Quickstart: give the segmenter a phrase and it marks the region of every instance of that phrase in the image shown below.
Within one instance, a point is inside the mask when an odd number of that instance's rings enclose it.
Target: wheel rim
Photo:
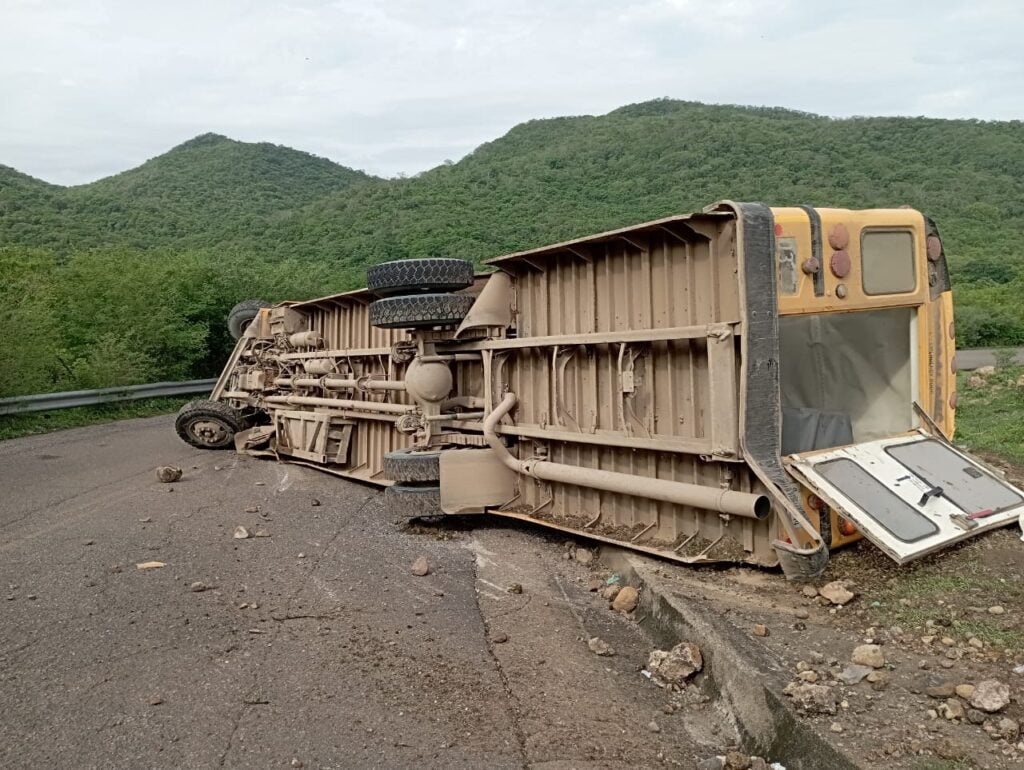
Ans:
[[[231,432],[228,426],[217,420],[206,418],[192,421],[187,428],[189,436],[196,442],[205,446],[220,446],[227,442]]]

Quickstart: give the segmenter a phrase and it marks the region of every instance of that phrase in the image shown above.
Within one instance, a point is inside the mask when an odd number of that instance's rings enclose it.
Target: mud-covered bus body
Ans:
[[[455,260],[426,260],[384,265],[370,289],[258,310],[207,402],[183,411],[178,433],[195,445],[224,445],[226,432],[242,452],[265,453],[357,480],[388,486],[394,504],[422,512],[497,513],[687,563],[731,561],[782,567],[793,577],[819,575],[830,550],[867,535],[900,563],[1017,517],[1024,497],[981,463],[951,448],[956,402],[952,298],[941,241],[933,223],[914,209],[851,210],[721,202],[703,210],[492,259],[493,271],[446,287],[431,266]],[[231,416],[215,441],[192,426],[217,422],[217,412]],[[419,264],[424,270],[418,283],[407,276]]]

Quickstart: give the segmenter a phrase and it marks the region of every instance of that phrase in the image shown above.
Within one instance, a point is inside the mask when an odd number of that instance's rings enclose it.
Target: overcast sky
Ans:
[[[197,134],[212,131],[243,140],[282,143],[379,175],[413,174],[462,155],[526,119],[575,114],[601,114],[622,105],[658,97],[788,107],[829,115],[920,115],[990,119],[1024,119],[1024,0],[856,0],[479,0],[234,0],[0,0],[0,162],[54,183],[82,183],[129,168]]]

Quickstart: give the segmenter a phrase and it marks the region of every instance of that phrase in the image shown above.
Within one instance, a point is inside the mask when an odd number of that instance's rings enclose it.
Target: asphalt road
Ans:
[[[995,353],[997,349],[957,349],[956,354],[957,370],[974,370],[983,366],[996,365],[997,361]],[[1015,362],[1019,364],[1024,364],[1024,347],[1014,348]]]
[[[472,528],[403,527],[377,491],[305,468],[187,447],[174,436],[171,416],[91,427],[0,443],[0,767],[626,767],[671,765],[686,767],[732,741],[713,704],[692,696],[671,716],[662,712],[671,697],[638,674],[652,646],[633,623],[611,612],[586,589],[587,567],[563,559],[563,543],[534,531],[474,520]],[[158,484],[153,469],[160,464],[179,464],[186,472],[177,484]],[[596,634],[619,650],[615,657],[597,657],[585,643]],[[415,578],[408,567],[420,555],[428,556],[432,574]],[[233,539],[238,525],[265,530],[269,537]],[[163,569],[137,569],[145,561],[165,562]]]

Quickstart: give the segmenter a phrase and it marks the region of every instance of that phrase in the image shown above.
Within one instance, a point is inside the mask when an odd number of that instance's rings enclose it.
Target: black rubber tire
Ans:
[[[242,427],[242,418],[236,409],[226,403],[207,400],[196,400],[186,404],[179,410],[175,423],[176,432],[182,440],[194,447],[202,449],[225,449],[234,447],[234,436]]]
[[[437,483],[440,477],[439,470],[440,450],[419,450],[408,448],[385,453],[383,464],[383,473],[385,477],[401,484],[406,483]]]
[[[471,286],[473,282],[473,265],[469,261],[450,258],[425,258],[385,262],[369,268],[367,272],[367,289],[381,297],[405,294],[448,292],[457,291]]]
[[[420,294],[385,298],[374,301],[370,306],[369,316],[371,325],[380,328],[412,329],[451,325],[457,325],[467,314],[475,299],[472,295],[460,294]]]
[[[228,315],[227,320],[228,328],[232,338],[236,340],[240,339],[246,328],[257,315],[259,310],[263,308],[271,307],[270,303],[256,299],[251,299],[239,303],[232,308]]]
[[[385,499],[390,509],[404,518],[439,517],[444,515],[440,507],[440,487],[436,485],[416,485],[396,484],[385,488]]]

